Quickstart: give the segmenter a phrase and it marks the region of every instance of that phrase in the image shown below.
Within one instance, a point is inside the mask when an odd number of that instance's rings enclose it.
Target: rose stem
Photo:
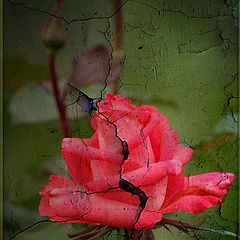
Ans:
[[[115,34],[114,41],[114,50],[121,50],[122,48],[122,32],[123,34],[122,19],[121,0],[116,0],[116,2],[114,5],[114,14],[115,12],[114,19],[114,36]],[[119,79],[116,79],[113,83],[112,87],[112,91],[115,96],[118,92],[119,88],[119,83],[120,83]]]
[[[69,126],[66,117],[66,112],[65,107],[62,100],[61,100],[58,86],[58,82],[56,73],[55,64],[55,56],[54,54],[50,54],[49,57],[49,68],[51,79],[52,85],[54,92],[56,102],[59,113],[59,117],[62,129],[65,137],[69,137],[70,136],[69,131]]]
[[[115,5],[114,6],[114,14],[115,12],[114,19],[114,32],[115,36],[114,47],[115,50],[119,50],[122,49],[122,31],[123,33],[122,24],[122,19],[121,0],[117,0]]]

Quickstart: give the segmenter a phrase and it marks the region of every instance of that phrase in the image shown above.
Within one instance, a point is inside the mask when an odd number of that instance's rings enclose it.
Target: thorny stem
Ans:
[[[59,89],[58,87],[58,83],[55,66],[55,57],[52,53],[50,56],[49,54],[49,68],[51,79],[53,89],[57,107],[58,108],[59,116],[60,121],[63,132],[65,137],[69,137],[70,135],[69,130],[69,126],[66,117],[66,110],[62,100],[60,97]]]
[[[116,12],[116,14],[114,16],[114,50],[121,50],[122,48],[123,23],[122,22],[122,13],[121,4],[122,0],[116,0],[116,2],[114,5],[114,12]],[[119,83],[120,83],[119,79],[115,79],[117,80],[113,82],[112,89],[113,94],[116,95],[118,91],[119,87]]]

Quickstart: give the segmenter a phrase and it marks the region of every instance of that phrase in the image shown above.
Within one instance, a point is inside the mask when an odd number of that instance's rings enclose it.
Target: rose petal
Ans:
[[[119,96],[114,96],[109,94],[104,102],[99,103],[99,111],[108,117],[110,121],[115,121],[119,132],[119,136],[123,138],[128,142],[129,149],[133,149],[143,142],[142,138],[146,138],[149,134],[150,135],[152,146],[154,153],[156,161],[166,161],[172,159],[178,147],[178,142],[176,132],[172,131],[170,126],[167,120],[155,107],[149,106],[139,106],[133,107],[128,100]],[[135,115],[141,119],[134,119],[133,122],[130,122],[131,117]],[[139,128],[138,122],[140,122],[143,126]],[[128,135],[133,137],[129,139]],[[149,120],[146,123],[146,118]],[[128,124],[126,123],[128,120]]]
[[[172,161],[164,162],[160,162],[153,164],[149,164],[149,166],[143,167],[125,174],[122,174],[122,178],[137,187],[142,186],[153,185],[155,184],[163,178],[170,174],[174,175],[178,175],[181,173],[182,169],[182,164],[180,161],[176,160],[170,160]],[[109,187],[113,188],[119,186],[120,175],[117,175],[112,177],[106,178],[105,178],[104,182],[103,180],[93,181],[86,184],[87,188],[91,191],[106,191]]]
[[[93,180],[93,175],[90,162],[89,161],[90,155],[88,151],[86,150],[83,152],[86,154],[77,154],[73,151],[71,151],[71,141],[73,141],[69,138],[70,139],[64,139],[62,143],[63,147],[64,147],[61,152],[64,158],[69,171],[74,181],[79,184],[83,186],[88,182]],[[79,147],[80,145],[82,150],[84,147],[84,141],[82,138],[82,142],[81,146],[79,143]]]
[[[149,137],[145,138],[147,139],[142,138],[142,144],[139,145],[133,149],[128,149],[130,150],[130,154],[128,158],[124,163],[122,166],[122,173],[124,174],[126,173],[145,166],[146,167],[150,164],[154,163],[155,161],[154,155],[150,143]]]
[[[99,110],[99,112],[104,114],[106,113],[110,114],[109,113],[117,112],[118,110],[123,111],[126,113],[128,113],[136,109],[137,107],[130,104],[131,102],[132,101],[126,98],[128,97],[122,97],[118,95],[107,94],[105,100],[106,101],[101,102],[98,104]],[[117,119],[122,117],[120,114],[118,117],[117,115]],[[109,119],[112,121],[117,120],[115,119]]]
[[[166,193],[168,178],[169,177],[164,177],[154,185],[142,186],[141,188],[147,196],[148,198],[145,209],[156,209],[156,210],[160,209],[161,206],[164,201]]]
[[[117,132],[116,128],[111,123],[107,122],[107,121],[104,116],[98,115],[98,117],[93,118],[91,122],[91,126],[96,130],[98,135],[99,149],[106,151],[104,150],[106,150],[110,152],[121,153],[122,151],[122,144],[120,139],[116,137]],[[110,145],[111,147],[111,148],[109,147]]]
[[[166,197],[165,201],[168,201],[169,198],[170,200],[173,196],[174,195],[183,188],[185,187],[184,175],[183,170],[182,170],[181,174],[174,176],[173,175],[169,175],[168,180],[168,184],[166,192]],[[174,155],[174,159],[181,161],[184,166],[190,159],[193,151],[193,150],[189,148],[182,147],[178,147],[177,150]]]
[[[180,174],[176,176],[170,175],[168,177],[168,182],[166,192],[165,198],[164,202],[168,201],[169,199],[173,200],[172,199],[178,191],[185,187],[184,175],[183,168]]]
[[[44,185],[41,191],[40,192],[41,195],[43,195],[39,207],[39,211],[41,216],[48,216],[50,217],[55,216],[55,212],[54,211],[49,205],[49,192],[54,189],[57,188],[69,188],[70,185],[72,189],[77,189],[76,185],[72,180],[66,179],[65,178],[53,175],[50,176],[50,181],[48,185]]]
[[[156,148],[160,148],[161,152],[161,158],[166,157],[165,160],[171,160],[175,151],[174,149],[178,146],[176,140],[176,138],[175,134],[170,131],[170,127],[167,121],[163,115],[161,115],[155,107],[146,106],[142,106],[137,109],[146,113],[150,113],[148,121],[138,134],[131,138],[128,142],[129,149],[133,149],[135,148],[142,143],[143,139],[147,138],[150,134],[152,134],[158,129],[160,130],[158,138],[160,139],[161,144],[157,146],[153,144],[152,143],[153,152]],[[155,156],[155,161],[157,161],[156,157]],[[167,136],[163,135],[167,133]]]
[[[80,157],[89,157],[90,160],[100,160],[108,162],[115,164],[119,166],[122,163],[123,159],[123,155],[121,154],[114,153],[101,150],[97,148],[92,147],[86,144],[86,143],[85,139],[73,138],[65,138],[62,142],[62,146],[64,150],[70,152],[79,156]]]
[[[196,213],[200,213],[211,207],[215,207],[215,206],[220,204],[221,200],[220,199],[213,196],[200,196],[192,195],[189,195],[185,196],[180,199],[175,200],[171,205],[164,207],[166,206],[162,206],[160,210],[163,214],[165,214],[175,212],[183,212]]]
[[[65,138],[62,142],[62,154],[68,167],[70,173],[74,181],[80,185],[85,186],[89,181],[101,179],[105,177],[113,176],[114,175],[119,174],[120,166],[123,160],[123,155],[115,153],[102,151],[102,150],[86,145],[85,141],[84,139],[70,138]]]
[[[233,183],[236,178],[234,174],[230,173],[220,173],[214,172],[216,173],[209,173],[185,178],[185,187],[183,188],[170,198],[165,198],[167,199],[162,206],[160,210],[164,214],[172,212],[177,212],[182,211],[186,212],[197,213],[205,211],[207,208],[216,206],[216,205],[221,203],[223,197],[226,195],[227,191]]]
[[[96,131],[92,136],[92,137],[88,139],[84,139],[84,141],[86,144],[87,145],[95,148],[99,148],[99,146],[98,135]],[[80,141],[82,140],[80,139],[79,139]]]
[[[85,222],[94,224],[99,223],[111,226],[127,228],[132,229],[133,227],[140,230],[145,229],[149,229],[153,227],[155,223],[161,220],[161,213],[150,209],[141,211],[142,209],[137,206],[133,206],[125,203],[104,198],[97,196],[100,194],[88,194],[82,189],[78,190],[73,181],[56,176],[52,178],[47,189],[48,189],[41,201],[39,209],[41,215],[49,216],[51,221],[74,222]],[[59,182],[63,182],[63,186],[59,186]],[[139,215],[140,215],[139,221],[137,222]],[[67,180],[67,185],[65,184]]]
[[[156,161],[166,161],[172,159],[178,147],[178,143],[177,136],[176,132],[171,130],[170,126],[166,118],[162,115],[160,115],[160,120],[158,126],[154,128],[154,131],[152,131],[150,136],[154,153],[155,155]]]
[[[178,175],[181,173],[182,169],[182,164],[180,161],[176,160],[170,160],[172,161],[164,162],[160,162],[153,164],[151,164],[147,167],[143,167],[134,171],[124,174],[123,173],[123,178],[131,183],[136,186],[144,186],[156,184],[157,182],[166,176],[170,174],[171,175]]]
[[[174,159],[179,160],[182,162],[183,166],[186,165],[189,161],[192,155],[193,151],[191,148],[182,147],[178,147],[174,155]]]
[[[39,209],[40,214],[41,216],[45,216],[54,217],[55,216],[55,212],[49,205],[49,193],[45,193],[40,202]]]
[[[146,111],[139,111],[141,106],[135,109],[131,109],[129,113],[128,107],[130,103],[123,98],[121,102],[123,106],[122,105],[121,111],[117,105],[115,110],[114,102],[111,97],[111,95],[108,95],[107,101],[103,102],[107,104],[99,104],[101,114],[96,114],[92,121],[92,125],[99,133],[104,142],[111,140],[111,135],[107,134],[107,130],[109,127],[109,123],[107,123],[107,120],[116,126],[114,133],[123,141],[128,142],[133,139],[138,141],[140,145],[136,146],[135,148],[131,148],[131,145],[128,146],[130,152],[129,159],[134,159],[134,165],[144,166],[146,164],[155,162],[154,156],[151,147],[151,143],[146,139],[141,134],[142,129],[147,125],[151,114]],[[127,166],[126,171],[130,171],[134,169],[134,166],[129,165],[126,161]],[[106,114],[102,109],[107,110],[111,109],[112,113],[111,115]],[[104,124],[104,117],[102,117],[102,114],[107,117],[105,118],[106,126],[99,127],[99,125]],[[123,166],[123,173],[125,170],[125,166]],[[109,146],[109,141],[104,147],[107,145]],[[115,126],[111,126],[112,129]],[[143,143],[144,147],[141,146]]]
[[[196,188],[200,188],[209,193],[215,195],[219,197],[224,197],[222,196],[226,195],[227,191],[231,186],[235,180],[236,176],[234,174],[230,173],[225,173],[211,172],[213,173],[208,173],[194,176],[188,177],[185,178],[185,184],[187,187]]]

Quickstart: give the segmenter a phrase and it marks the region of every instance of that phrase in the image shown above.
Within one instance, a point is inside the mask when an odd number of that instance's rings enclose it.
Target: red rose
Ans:
[[[107,95],[106,100],[98,104],[99,112],[92,117],[91,125],[96,131],[90,139],[66,138],[62,141],[62,153],[73,180],[65,179],[59,176],[51,176],[49,184],[43,187],[41,193],[42,197],[39,208],[41,216],[49,216],[50,220],[62,222],[75,222],[88,223],[96,225],[101,224],[132,229],[149,229],[162,219],[162,214],[181,211],[196,213],[202,212],[209,208],[221,203],[223,197],[235,179],[235,175],[231,173],[210,173],[184,178],[183,167],[189,160],[193,149],[179,146],[176,133],[172,131],[167,120],[155,107],[147,106],[133,106],[126,97]],[[123,145],[126,140],[130,154],[124,162]]]

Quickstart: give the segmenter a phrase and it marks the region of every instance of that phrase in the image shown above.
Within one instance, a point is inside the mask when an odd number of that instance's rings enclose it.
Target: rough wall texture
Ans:
[[[218,0],[204,1],[190,0],[160,0],[129,0],[122,6],[124,49],[126,56],[119,94],[131,98],[135,104],[155,105],[168,119],[173,129],[177,131],[181,144],[192,148],[196,151],[185,171],[190,175],[214,171],[237,173],[237,137],[238,67],[237,63],[238,25],[233,13],[238,1]],[[53,102],[47,106],[46,94],[40,91],[37,99],[33,99],[33,95],[27,87],[35,82],[49,79],[46,52],[40,41],[40,30],[48,15],[55,1],[43,1],[5,0],[4,5],[5,14],[4,25],[4,102],[5,106],[4,125],[5,130],[4,134],[5,214],[6,240],[21,229],[40,220],[38,213],[39,191],[51,173],[64,175],[66,171],[64,162],[60,155],[60,142],[62,138]],[[113,36],[112,12],[111,1],[104,0],[88,1],[78,1],[68,0],[65,5],[62,22],[68,30],[68,38],[66,46],[57,56],[57,71],[60,76],[64,76],[70,70],[73,58],[79,55],[88,47],[98,43],[111,47]],[[171,217],[200,226],[229,230],[233,232],[237,232],[237,184],[236,181],[226,198],[222,207],[217,207],[198,215],[178,213]],[[27,233],[20,233],[16,239],[67,239],[65,231],[69,226],[44,223],[45,225],[38,226]],[[79,109],[74,108],[71,126],[75,137],[90,137],[92,132],[87,118],[77,118]],[[180,233],[175,229],[171,229],[175,239],[229,239],[214,234],[193,232],[190,236]],[[166,229],[159,229],[155,231],[156,239],[168,239],[172,236]],[[86,87],[84,91],[98,98],[101,85]],[[43,119],[40,123],[35,121],[34,114],[40,114]],[[113,240],[121,237],[112,236]],[[14,120],[20,119],[17,125]],[[26,119],[33,119],[31,123]]]

